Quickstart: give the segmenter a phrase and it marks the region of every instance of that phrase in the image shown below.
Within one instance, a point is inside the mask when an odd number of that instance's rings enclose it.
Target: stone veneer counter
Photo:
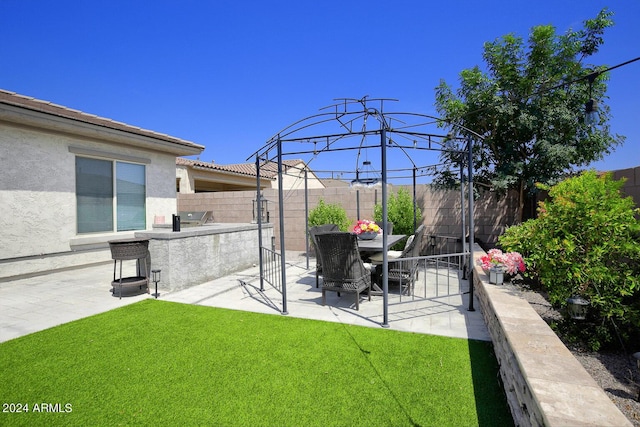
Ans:
[[[150,269],[161,269],[161,281],[157,284],[160,290],[173,291],[201,284],[230,274],[259,263],[258,224],[230,224],[216,223],[193,227],[184,227],[178,232],[174,232],[170,229],[158,228],[151,231],[135,232],[136,238],[149,238]],[[262,234],[263,244],[270,247],[273,230],[272,224],[263,224]]]

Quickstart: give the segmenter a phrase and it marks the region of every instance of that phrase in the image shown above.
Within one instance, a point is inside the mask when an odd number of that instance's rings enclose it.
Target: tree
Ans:
[[[460,72],[460,87],[456,92],[442,79],[436,90],[436,108],[443,119],[442,126],[471,141],[473,145],[474,180],[498,191],[517,190],[519,197],[519,216],[522,221],[525,198],[534,195],[537,182],[552,185],[557,182],[569,171],[600,159],[624,141],[624,137],[609,133],[610,108],[602,102],[607,89],[605,68],[584,64],[585,60],[597,52],[602,43],[604,30],[613,25],[612,13],[603,8],[595,18],[584,22],[584,28],[578,31],[570,30],[565,35],[558,35],[552,25],[533,26],[526,44],[522,38],[512,34],[484,44],[483,58],[486,63],[486,72],[477,66]],[[457,152],[443,152],[441,160],[445,166],[439,171],[435,181],[443,187],[455,183],[458,167]],[[599,114],[596,123],[590,123],[584,119],[585,104],[591,97],[597,101]],[[482,140],[467,132],[455,125],[460,125],[483,136]]]
[[[621,191],[624,181],[615,181],[610,173],[599,175],[594,171],[587,171],[578,176],[567,179],[551,187],[542,186],[549,194],[549,199],[540,203],[538,217],[507,229],[499,239],[500,245],[506,250],[520,252],[525,258],[527,265],[527,275],[542,284],[548,293],[549,301],[556,306],[565,306],[567,298],[573,295],[582,295],[590,300],[590,319],[596,322],[594,329],[583,325],[582,329],[589,329],[589,339],[593,346],[608,342],[615,334],[615,324],[622,329],[622,338],[631,337],[636,338],[640,323],[640,244],[640,222],[637,218],[640,213],[631,197],[624,197]]]

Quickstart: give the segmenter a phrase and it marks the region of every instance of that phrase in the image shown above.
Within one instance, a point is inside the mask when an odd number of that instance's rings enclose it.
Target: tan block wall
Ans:
[[[623,194],[626,196],[631,196],[634,200],[636,204],[636,207],[640,207],[640,167],[633,168],[625,169],[613,171],[613,175],[614,179],[618,180],[626,177],[626,181],[622,189]]]
[[[253,221],[253,202],[257,194],[253,191],[233,191],[229,192],[178,194],[178,211],[212,211],[214,221],[221,223],[245,223]],[[422,221],[427,227],[426,235],[432,234],[461,237],[460,203],[462,194],[456,191],[435,191],[428,185],[419,185],[416,189],[416,196],[423,215]],[[506,227],[514,222],[517,203],[513,197],[500,198],[490,193],[483,193],[474,203],[475,237],[485,243],[492,246]],[[285,242],[287,250],[306,251],[305,230],[305,203],[304,190],[287,190],[284,194],[284,208]],[[348,217],[355,223],[357,216],[356,190],[345,187],[308,189],[308,210],[312,210],[321,198],[327,203],[336,203],[344,207]],[[361,189],[359,193],[360,218],[373,218],[373,211],[376,203],[381,203],[381,189]],[[274,235],[279,236],[278,194],[276,189],[265,189],[262,196],[269,201],[268,206],[270,222],[274,224]],[[392,186],[389,191],[394,193],[403,188],[412,193],[411,186]],[[276,238],[276,247],[280,248],[279,237]],[[465,194],[465,210],[467,203],[467,198]]]

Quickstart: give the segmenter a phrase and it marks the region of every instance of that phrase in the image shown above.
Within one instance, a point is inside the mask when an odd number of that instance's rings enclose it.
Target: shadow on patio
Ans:
[[[388,316],[390,329],[412,332],[490,341],[490,337],[479,309],[468,312],[468,281],[459,278],[459,270],[449,270],[443,277],[442,270],[436,277],[433,271],[427,271],[423,268],[419,276],[413,296],[399,295],[398,288],[390,285]],[[361,300],[360,310],[356,312],[353,295],[349,294],[338,297],[335,292],[327,292],[327,305],[323,307],[321,289],[315,287],[315,260],[311,257],[308,270],[306,258],[297,252],[286,252],[287,312],[289,316],[373,327],[381,327],[383,320],[383,297],[374,295],[369,302],[365,294]],[[283,294],[265,282],[264,291],[260,289],[259,267],[254,267],[236,274],[161,296],[163,300],[272,314],[281,314],[283,309]]]

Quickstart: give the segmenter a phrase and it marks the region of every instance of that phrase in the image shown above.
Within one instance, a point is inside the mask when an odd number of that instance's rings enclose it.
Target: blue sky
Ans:
[[[433,90],[442,78],[456,88],[459,71],[482,63],[482,44],[511,32],[526,37],[531,26],[551,23],[561,32],[582,27],[583,20],[593,18],[604,6],[613,11],[616,25],[605,34],[605,43],[590,63],[612,66],[640,56],[640,0],[627,0],[612,2],[589,0],[580,2],[560,0],[522,1],[320,1],[134,1],[112,0],[72,1],[0,0],[0,88],[206,145],[200,159],[223,164],[243,162],[280,129],[333,103],[335,98],[396,98],[399,110],[436,115]],[[640,61],[612,71],[608,94],[612,113],[611,131],[628,137],[624,145],[594,167],[607,170],[639,166],[640,117],[637,100],[640,96]],[[311,166],[318,169],[355,168],[354,154],[350,157],[319,159]]]

